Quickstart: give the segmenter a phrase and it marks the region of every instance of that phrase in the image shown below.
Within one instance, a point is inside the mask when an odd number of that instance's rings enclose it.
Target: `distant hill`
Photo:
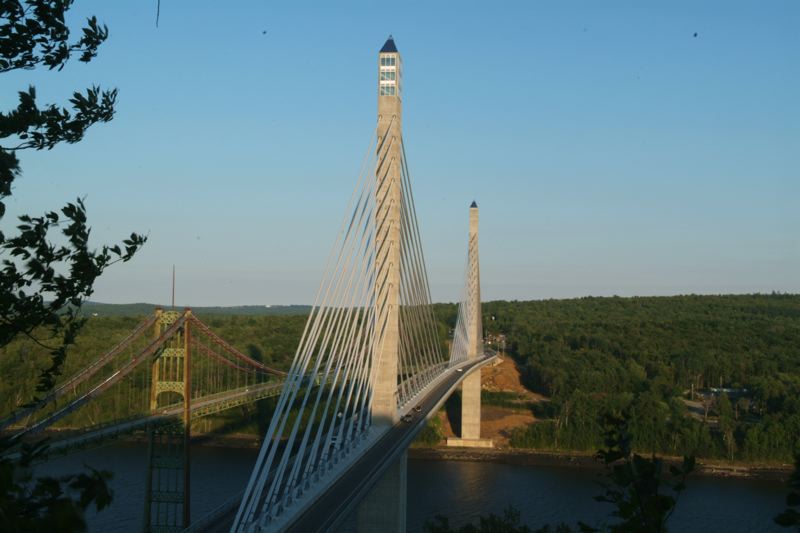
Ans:
[[[260,305],[246,305],[240,306],[222,307],[218,306],[202,307],[192,307],[192,311],[198,315],[240,315],[255,316],[278,315],[305,315],[309,313],[311,306],[305,305],[274,305],[270,306]],[[146,303],[120,304],[111,304],[95,302],[85,302],[82,308],[85,315],[95,316],[136,316],[152,314],[158,306],[168,310],[168,306],[162,306]]]

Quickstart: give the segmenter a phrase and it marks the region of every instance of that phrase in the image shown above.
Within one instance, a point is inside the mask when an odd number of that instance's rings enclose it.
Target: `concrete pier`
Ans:
[[[358,531],[366,533],[375,532],[406,532],[407,468],[407,452],[404,452],[398,460],[386,471],[381,479],[372,487],[371,491],[363,500],[358,510],[357,521]]]

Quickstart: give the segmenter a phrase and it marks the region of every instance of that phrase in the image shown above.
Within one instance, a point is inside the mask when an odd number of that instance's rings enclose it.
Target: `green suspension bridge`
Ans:
[[[10,433],[12,442],[20,445],[40,438],[45,430],[60,429],[49,433],[49,457],[103,444],[112,439],[137,432],[146,432],[150,442],[145,529],[155,531],[182,530],[182,525],[189,522],[189,443],[192,421],[280,394],[286,373],[269,367],[242,353],[216,334],[189,309],[180,312],[158,310],[130,332],[124,339],[79,372],[65,380],[48,395],[0,420],[0,429]]]

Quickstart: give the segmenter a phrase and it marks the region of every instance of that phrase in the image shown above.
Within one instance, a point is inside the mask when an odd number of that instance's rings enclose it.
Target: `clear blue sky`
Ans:
[[[85,194],[96,243],[116,241],[134,230],[149,233],[151,239],[137,258],[104,274],[93,299],[108,302],[169,302],[171,264],[178,265],[178,305],[311,303],[376,119],[376,53],[391,32],[404,59],[404,130],[434,300],[457,300],[466,250],[467,207],[474,198],[480,203],[483,299],[531,299],[593,295],[660,295],[684,293],[800,292],[800,3],[795,1],[639,2],[420,2],[408,3],[200,2],[162,0],[160,27],[155,27],[156,2],[77,1],[75,19],[94,13],[109,26],[111,37],[91,64],[72,63],[60,73],[34,71],[2,76],[1,107],[12,107],[17,89],[35,83],[42,102],[65,102],[70,91],[93,83],[120,88],[118,112],[112,123],[93,127],[83,142],[46,152],[22,154],[23,172],[9,206],[11,213],[38,213]]]

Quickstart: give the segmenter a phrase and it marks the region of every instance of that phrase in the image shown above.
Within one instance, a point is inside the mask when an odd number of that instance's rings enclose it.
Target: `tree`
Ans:
[[[719,428],[726,446],[728,459],[733,460],[736,449],[735,433],[736,427],[736,423],[734,410],[727,393],[721,393],[718,399],[717,405]]]
[[[38,391],[42,392],[51,389],[66,357],[66,352],[83,324],[78,315],[81,303],[91,295],[94,282],[105,268],[117,261],[128,261],[146,240],[134,233],[120,245],[104,246],[98,251],[91,250],[85,206],[80,198],[56,212],[50,212],[39,217],[19,216],[18,235],[8,236],[0,230],[0,256],[2,260],[2,275],[0,279],[0,347],[19,335],[28,336],[39,342],[43,340],[39,328],[45,328],[47,340],[59,339],[57,343],[47,345],[51,353],[52,365],[41,373]],[[98,122],[107,122],[113,118],[117,91],[91,87],[83,93],[75,92],[70,99],[72,110],[53,105],[38,107],[35,87],[20,91],[18,108],[0,114],[0,222],[5,215],[5,199],[12,195],[12,182],[22,174],[17,152],[28,149],[38,150],[49,149],[62,142],[75,143],[81,140],[89,127]],[[95,16],[89,19],[80,40],[70,42],[70,30],[63,20],[73,0],[29,0],[24,2],[0,0],[0,73],[40,66],[61,70],[73,55],[78,55],[79,61],[88,62],[96,56],[98,46],[109,36],[107,28],[98,24]],[[60,230],[64,243],[56,244],[49,236],[55,230]]]
[[[694,457],[684,457],[682,466],[669,466],[671,480],[664,479],[664,461],[654,454],[648,459],[632,452],[631,448],[632,438],[628,428],[627,418],[609,416],[606,420],[606,432],[605,441],[607,448],[599,451],[596,457],[608,467],[607,479],[603,484],[605,491],[602,495],[595,497],[595,500],[613,504],[616,508],[612,515],[620,520],[607,528],[613,533],[637,532],[650,533],[666,531],[666,524],[675,508],[679,495],[686,488],[685,479],[693,471],[695,462]],[[581,524],[582,531],[600,531],[585,524]],[[665,484],[672,494],[663,493],[662,488]]]
[[[707,423],[709,410],[713,406],[714,400],[712,395],[708,394],[701,394],[701,404],[703,408],[703,424]]]
[[[56,477],[46,476],[33,479],[29,463],[44,451],[40,448],[25,448],[21,461],[15,462],[6,459],[0,460],[0,531],[21,532],[82,531],[86,528],[84,513],[93,503],[99,511],[104,508],[111,502],[112,494],[106,482],[112,477],[110,473],[89,468],[89,472]]]
[[[736,410],[735,415],[735,420],[739,421],[745,418],[749,411],[751,402],[749,398],[745,397],[740,397],[737,401],[735,405]]]
[[[27,337],[49,350],[51,362],[40,374],[36,392],[45,393],[53,388],[72,344],[85,321],[80,315],[80,306],[92,293],[95,280],[114,262],[130,260],[147,238],[133,233],[119,245],[102,246],[99,250],[92,249],[84,202],[79,198],[60,209],[40,216],[21,215],[14,236],[0,230],[0,349],[19,336]],[[23,531],[84,528],[83,511],[93,502],[99,510],[111,500],[106,482],[109,473],[97,472],[54,478],[33,479],[26,469],[31,460],[46,452],[42,445],[24,450],[22,461],[0,460],[0,530]],[[6,215],[5,202],[12,194],[12,184],[22,174],[18,155],[21,151],[51,149],[59,143],[78,143],[91,125],[113,119],[117,91],[93,87],[71,95],[69,109],[52,104],[39,106],[34,86],[18,92],[17,108],[0,113],[0,223]],[[70,40],[70,29],[65,22],[65,14],[72,6],[73,0],[0,0],[0,73],[41,67],[62,70],[73,56],[82,62],[90,62],[108,36],[108,28],[97,23],[96,17],[89,18],[79,38]],[[7,441],[0,442],[0,452],[10,447]]]

